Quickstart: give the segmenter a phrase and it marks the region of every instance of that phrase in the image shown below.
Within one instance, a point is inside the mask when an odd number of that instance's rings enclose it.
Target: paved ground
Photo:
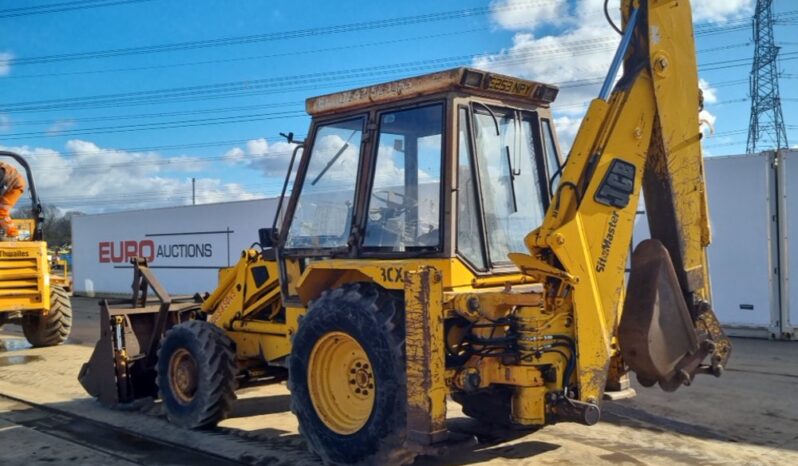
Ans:
[[[616,464],[775,465],[798,464],[798,343],[789,343],[736,339],[731,365],[723,378],[699,378],[694,386],[669,394],[656,389],[638,389],[638,398],[605,405],[602,422],[592,428],[569,423],[550,426],[533,433],[486,431],[460,413],[455,404],[450,405],[450,429],[476,435],[479,444],[453,449],[440,457],[421,457],[416,462],[416,466],[489,464],[493,465]],[[31,349],[25,344],[18,329],[8,325],[0,334],[0,464],[78,464],[82,465],[143,464],[266,464],[273,465],[318,464],[318,459],[307,453],[288,408],[289,394],[283,385],[242,389],[231,417],[215,430],[199,432],[184,430],[169,425],[163,418],[157,402],[135,412],[105,409],[85,394],[75,379],[81,364],[87,360],[99,331],[97,300],[74,298],[76,311],[75,330],[68,344],[55,348]]]

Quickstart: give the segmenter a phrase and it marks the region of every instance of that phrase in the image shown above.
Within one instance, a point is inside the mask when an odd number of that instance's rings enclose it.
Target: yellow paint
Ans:
[[[351,435],[359,431],[367,422],[372,412],[379,381],[375,378],[373,368],[367,354],[355,338],[344,332],[334,331],[321,336],[311,351],[307,372],[309,394],[315,411],[324,424],[331,430],[341,435]]]
[[[424,444],[431,444],[445,437],[446,397],[448,390],[445,384],[445,357],[443,323],[443,297],[442,274],[434,267],[422,267],[416,270],[407,271],[404,277],[407,394],[407,423],[408,437],[414,441]]]
[[[11,241],[9,242],[0,242],[0,312],[21,311],[40,311],[45,314],[50,308],[50,275],[45,242],[23,241]]]

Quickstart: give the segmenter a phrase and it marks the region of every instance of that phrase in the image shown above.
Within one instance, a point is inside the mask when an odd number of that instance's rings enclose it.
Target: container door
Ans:
[[[795,330],[798,323],[798,276],[791,278],[791,264],[798,266],[798,242],[795,235],[798,230],[798,190],[798,150],[780,151],[778,160],[779,194],[779,231],[780,241],[779,248],[781,263],[781,298],[782,302],[780,318],[780,338],[798,340]],[[790,209],[789,202],[794,203]]]
[[[719,319],[730,335],[768,337],[776,337],[779,332],[779,316],[778,248],[776,242],[777,222],[775,196],[775,173],[772,155],[761,155],[705,158],[705,164],[712,235],[712,243],[708,250],[714,309]]]

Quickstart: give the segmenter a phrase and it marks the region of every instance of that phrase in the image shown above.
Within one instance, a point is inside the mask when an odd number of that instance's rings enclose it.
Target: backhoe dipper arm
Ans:
[[[626,29],[600,97],[591,102],[569,154],[558,189],[541,227],[524,238],[530,254],[512,254],[511,259],[525,272],[546,283],[546,307],[554,312],[573,313],[579,363],[575,378],[578,400],[597,404],[605,388],[610,360],[620,354],[645,386],[658,382],[667,391],[689,382],[697,371],[719,374],[731,348],[710,308],[710,291],[706,252],[710,237],[698,117],[700,101],[690,2],[683,0],[624,0],[621,5]],[[624,290],[625,272],[641,187],[644,192],[652,239],[642,243],[633,255],[628,294]],[[625,72],[609,94],[621,63]],[[712,366],[699,365],[711,354]]]

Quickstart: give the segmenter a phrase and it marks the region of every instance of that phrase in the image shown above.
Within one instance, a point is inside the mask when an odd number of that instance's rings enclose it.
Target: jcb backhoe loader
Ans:
[[[213,425],[228,414],[237,383],[245,380],[288,381],[293,409],[307,445],[328,463],[373,462],[378,454],[414,451],[447,440],[446,397],[462,404],[465,413],[486,423],[532,428],[559,421],[598,422],[603,400],[629,395],[627,371],[632,370],[644,386],[657,384],[669,391],[692,382],[696,374],[720,375],[732,349],[712,310],[706,248],[710,240],[698,117],[700,101],[690,7],[686,0],[625,0],[623,37],[601,93],[591,104],[568,157],[562,165],[550,109],[558,87],[469,68],[454,69],[309,99],[306,108],[313,118],[290,197],[278,227],[261,230],[260,245],[244,252],[237,266],[220,272],[218,289],[206,296],[174,304],[142,261],[137,262],[133,301],[104,305],[103,337],[79,377],[87,391],[111,405],[149,396],[159,397],[171,422],[193,428]],[[644,191],[652,236],[634,250],[628,281],[624,275],[640,191]],[[160,304],[145,299],[149,286],[156,288]]]
[[[31,219],[13,219],[20,233],[13,241],[0,241],[0,327],[7,323],[17,324],[21,325],[26,339],[34,346],[52,346],[65,342],[69,335],[72,323],[72,311],[69,293],[71,286],[65,270],[63,276],[52,274],[47,253],[47,245],[43,238],[44,217],[30,166],[24,158],[14,152],[0,151],[0,157],[13,159],[25,172],[31,200]]]

